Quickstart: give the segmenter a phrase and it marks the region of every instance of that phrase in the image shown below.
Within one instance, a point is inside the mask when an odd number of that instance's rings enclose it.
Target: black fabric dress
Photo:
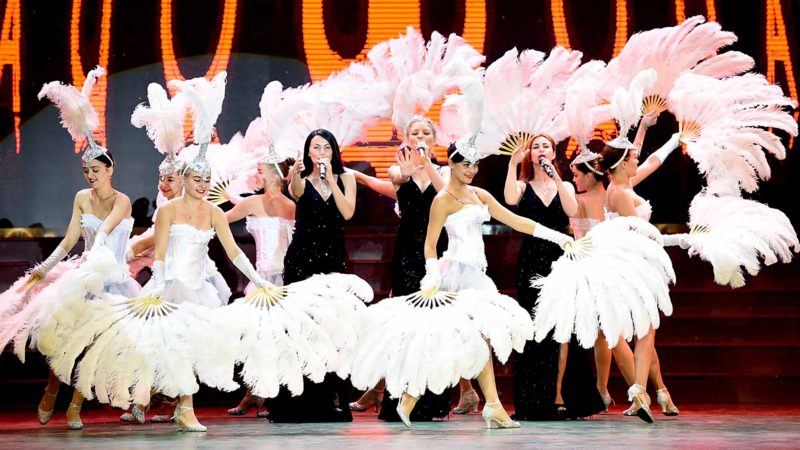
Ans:
[[[412,178],[397,189],[397,199],[400,211],[400,219],[392,261],[392,296],[408,295],[419,290],[420,282],[425,274],[424,244],[426,236],[431,205],[437,193],[431,182],[423,192]],[[432,420],[436,418],[444,418],[449,414],[450,406],[449,389],[438,395],[428,391],[420,397],[411,414],[410,419],[415,422]],[[396,411],[398,400],[390,398],[388,391],[384,391],[383,404],[378,418],[387,421],[400,421]],[[438,245],[439,253],[447,246],[446,233],[442,233]]]
[[[307,279],[313,275],[323,273],[344,272],[346,267],[346,252],[344,242],[344,220],[337,208],[332,195],[325,201],[310,182],[306,179],[304,194],[297,200],[295,231],[284,260],[284,283],[286,284]],[[329,373],[321,383],[314,383],[304,376],[304,389],[301,395],[293,397],[284,386],[275,398],[267,399],[265,403],[269,411],[269,420],[273,422],[345,422],[352,421],[352,415],[348,405],[350,392],[352,388],[349,380],[342,380],[334,373]],[[345,190],[340,175],[337,182],[340,189]]]
[[[566,418],[559,415],[555,403],[560,344],[549,337],[540,343],[528,341],[522,353],[514,355],[513,375],[515,420],[554,420],[586,417],[603,411],[605,406],[597,389],[590,358],[591,352],[580,347],[574,339],[569,346],[567,362],[562,383],[562,396],[566,410]],[[533,312],[539,291],[529,285],[533,276],[549,274],[551,264],[563,254],[559,246],[548,241],[525,235],[519,253],[517,276],[517,299],[520,305],[529,312]],[[556,195],[549,205],[545,205],[528,182],[516,213],[562,233],[568,233],[569,220],[561,205],[560,196]]]

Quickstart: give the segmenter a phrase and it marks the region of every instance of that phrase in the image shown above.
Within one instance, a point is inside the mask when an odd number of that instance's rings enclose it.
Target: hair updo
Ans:
[[[628,158],[632,154],[631,150],[622,149],[605,145],[597,161],[597,168],[604,173],[610,173],[613,167],[618,167],[618,163],[624,158]]]

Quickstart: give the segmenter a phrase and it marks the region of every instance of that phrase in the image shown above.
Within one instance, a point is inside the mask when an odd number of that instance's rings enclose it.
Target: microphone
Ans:
[[[319,176],[320,180],[326,180],[326,167],[321,161],[319,164],[318,162],[319,168]]]
[[[424,157],[426,155],[426,151],[428,147],[425,143],[424,141],[418,141],[416,146],[418,153],[419,151],[420,156]]]
[[[538,161],[539,164],[546,173],[550,178],[553,178],[554,176],[553,168],[552,167],[544,156],[539,156]]]

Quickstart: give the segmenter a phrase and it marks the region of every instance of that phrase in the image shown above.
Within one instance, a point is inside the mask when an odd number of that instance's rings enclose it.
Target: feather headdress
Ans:
[[[448,95],[443,105],[441,117],[441,125],[455,141],[456,152],[462,155],[466,161],[474,164],[483,156],[478,149],[476,141],[481,128],[484,111],[484,88],[479,78],[470,76],[461,78],[458,82],[461,93]]]
[[[102,67],[98,66],[87,74],[83,87],[80,92],[74,85],[67,85],[55,80],[45,84],[38,94],[38,100],[47,97],[59,110],[62,125],[68,131],[75,142],[88,141],[88,145],[82,156],[84,164],[106,153],[107,149],[95,143],[91,133],[97,128],[99,123],[97,114],[90,101],[91,91],[95,84],[97,79],[105,75],[106,71]]]
[[[578,142],[580,151],[570,164],[582,164],[597,175],[604,175],[590,163],[600,156],[589,150],[586,145],[597,125],[610,119],[611,113],[610,106],[606,104],[601,104],[598,94],[600,76],[605,68],[605,62],[595,60],[584,64],[575,74],[567,85],[564,112],[567,132]]]
[[[203,77],[184,81],[178,80],[169,80],[169,86],[178,90],[186,96],[187,104],[193,116],[194,131],[193,142],[200,145],[197,156],[187,164],[185,170],[191,170],[203,175],[210,175],[211,167],[206,159],[206,153],[208,145],[211,141],[213,128],[221,111],[224,98],[227,72],[223,71],[219,73],[210,81]]]
[[[793,136],[798,134],[798,125],[790,113],[790,108],[796,107],[796,102],[783,94],[780,87],[769,83],[763,75],[751,73],[719,80],[710,77],[686,73],[679,78],[669,96],[670,111],[674,113],[680,124],[681,139],[686,145],[687,154],[696,162],[701,173],[705,175],[709,193],[739,196],[740,188],[750,193],[758,189],[758,181],[769,179],[771,171],[763,151],[769,152],[779,159],[784,159],[786,151],[781,139],[771,132],[770,128],[782,130]]]
[[[169,100],[167,93],[162,86],[156,83],[151,83],[148,87],[148,106],[141,104],[136,107],[131,117],[131,124],[138,128],[145,127],[149,138],[153,141],[155,148],[166,157],[159,167],[160,176],[182,171],[183,163],[175,158],[184,145],[183,124],[185,113],[185,105],[182,93],[178,94]]]
[[[627,135],[631,128],[637,124],[642,115],[642,103],[644,95],[644,91],[650,87],[655,83],[657,75],[655,70],[651,69],[647,69],[638,73],[631,81],[628,89],[620,87],[615,90],[611,102],[611,114],[618,124],[619,130],[619,136],[606,144],[609,146],[626,150],[635,148],[633,144],[629,141]],[[624,160],[626,156],[623,156],[620,161]]]

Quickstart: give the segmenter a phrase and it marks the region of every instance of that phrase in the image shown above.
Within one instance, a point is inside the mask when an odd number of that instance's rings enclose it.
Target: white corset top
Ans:
[[[570,218],[569,220],[572,231],[575,239],[579,239],[582,237],[590,230],[599,223],[602,221],[590,218]]]
[[[106,238],[105,246],[112,251],[117,261],[121,263],[125,263],[125,253],[128,240],[132,231],[134,222],[133,218],[128,218],[122,220]],[[95,237],[103,221],[93,214],[85,213],[81,215],[81,225],[83,232],[86,250],[90,250],[94,243]]]
[[[188,224],[172,224],[170,228],[165,263],[165,280],[177,280],[190,288],[195,288],[203,283],[207,277],[208,251],[208,244],[215,234],[215,229],[200,230]]]
[[[449,241],[447,250],[443,254],[442,259],[450,260],[477,267],[484,271],[487,266],[481,227],[483,223],[491,218],[487,205],[471,205],[466,205],[460,210],[450,215],[446,220],[444,225],[447,231]]]
[[[282,273],[285,254],[292,237],[294,225],[294,221],[278,217],[263,217],[247,216],[246,221],[246,230],[254,237],[256,248],[256,269],[263,277],[277,273]]]
[[[636,207],[636,211],[637,217],[649,222],[652,214],[652,207],[649,201],[645,201]],[[606,212],[606,219],[612,219],[620,216],[619,214],[614,212]]]

